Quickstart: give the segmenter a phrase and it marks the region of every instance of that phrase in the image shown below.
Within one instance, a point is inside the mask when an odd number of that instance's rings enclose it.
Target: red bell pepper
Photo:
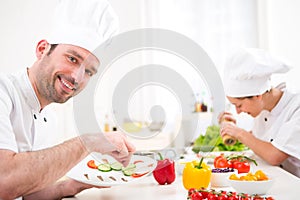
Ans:
[[[170,184],[174,182],[176,176],[175,175],[175,162],[169,159],[163,159],[162,155],[159,153],[160,160],[157,161],[157,165],[154,171],[153,170],[153,175],[156,181],[161,185]]]

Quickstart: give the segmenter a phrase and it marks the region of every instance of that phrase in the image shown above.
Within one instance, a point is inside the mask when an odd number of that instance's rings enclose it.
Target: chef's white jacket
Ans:
[[[40,112],[41,108],[38,99],[30,82],[26,70],[13,75],[0,75],[0,145],[0,149],[7,149],[18,153],[19,152],[33,151],[45,148],[49,146],[53,143],[56,124],[54,112],[47,108],[47,107]]]
[[[0,80],[0,149],[8,149],[17,152],[22,152],[42,149],[48,147],[47,144],[51,144],[53,139],[51,138],[54,134],[55,128],[57,124],[52,110],[47,108],[47,107],[41,111],[40,105],[36,95],[27,75],[27,71],[26,70],[13,75],[1,75]]]
[[[253,129],[252,128],[253,133],[256,137],[261,139],[265,141],[271,142],[275,147],[291,156],[281,164],[284,169],[299,177],[300,177],[300,94],[292,94],[285,90],[283,94],[277,105],[273,108],[271,112],[265,111],[261,112],[254,120]]]

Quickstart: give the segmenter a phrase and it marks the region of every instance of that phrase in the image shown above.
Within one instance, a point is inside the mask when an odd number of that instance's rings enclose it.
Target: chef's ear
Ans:
[[[48,51],[50,45],[49,44],[46,40],[43,40],[39,41],[36,47],[36,55],[39,60],[43,55],[44,54]]]

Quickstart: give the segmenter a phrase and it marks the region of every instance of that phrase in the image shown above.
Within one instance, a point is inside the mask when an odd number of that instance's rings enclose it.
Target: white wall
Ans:
[[[300,81],[298,77],[300,70],[300,64],[298,52],[300,41],[300,26],[299,15],[300,1],[296,0],[235,1],[231,0],[226,2],[230,2],[229,10],[225,9],[222,5],[221,1],[213,0],[182,1],[176,0],[153,1],[141,0],[109,0],[120,17],[121,31],[125,31],[138,28],[157,26],[174,30],[187,35],[205,47],[219,68],[221,69],[226,50],[229,45],[236,45],[240,44],[258,46],[269,50],[273,53],[285,57],[296,67],[287,75],[289,87],[295,90],[299,90]],[[50,23],[54,7],[59,0],[3,0],[0,4],[0,24],[1,30],[0,45],[0,72],[8,73],[17,70],[24,69],[31,66],[35,59],[35,47],[37,42],[41,39],[46,38],[52,25]],[[257,31],[255,24],[244,24],[249,31],[230,33],[231,28],[238,22],[236,21],[229,25],[224,25],[223,21],[219,21],[215,18],[216,21],[205,21],[203,12],[209,10],[206,17],[210,17],[214,14],[219,14],[213,12],[215,7],[224,15],[228,14],[237,15],[250,16],[249,9],[246,5],[244,9],[239,9],[238,5],[241,6],[246,2],[252,6],[258,3],[258,26]],[[58,106],[57,109],[61,116],[59,119],[62,132],[65,132],[61,138],[67,138],[74,135],[75,129],[70,128],[73,124],[73,120],[71,111],[72,107],[72,101],[65,106]],[[219,33],[240,35],[239,39],[234,36],[230,42]],[[252,40],[246,41],[245,34],[254,35]],[[219,22],[219,26],[210,26],[210,23]],[[219,46],[223,42],[226,46]],[[208,40],[203,38],[208,36]],[[192,3],[196,3],[194,7]]]
[[[300,82],[299,78],[300,72],[299,46],[300,42],[300,15],[299,11],[300,5],[300,1],[296,0],[268,0],[264,1],[258,1],[259,5],[259,9],[260,35],[260,40],[259,45],[260,47],[268,50],[275,55],[281,57],[293,66],[293,69],[285,75],[277,77],[284,78],[287,82],[287,87],[294,91],[300,92]]]

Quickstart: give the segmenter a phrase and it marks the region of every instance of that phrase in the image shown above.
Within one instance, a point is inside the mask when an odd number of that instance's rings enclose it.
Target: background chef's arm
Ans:
[[[0,199],[11,199],[38,191],[52,184],[60,178],[76,164],[85,157],[88,153],[79,138],[75,138],[54,147],[39,151],[18,153],[8,150],[0,150],[0,189]]]
[[[274,146],[273,146],[271,142],[266,142],[257,138],[250,132],[238,127],[234,124],[227,123],[222,126],[221,131],[221,135],[223,136],[226,134],[230,135],[236,138],[241,142],[250,148],[253,152],[272,165],[278,165],[284,161],[285,159],[289,157],[289,155],[280,150]]]
[[[272,165],[278,165],[283,162],[283,161],[289,157],[289,155],[278,149],[274,146],[273,146],[271,142],[266,142],[261,140],[257,138],[250,132],[244,131],[246,130],[241,129],[241,131],[237,135],[237,139],[247,146],[256,154]]]

